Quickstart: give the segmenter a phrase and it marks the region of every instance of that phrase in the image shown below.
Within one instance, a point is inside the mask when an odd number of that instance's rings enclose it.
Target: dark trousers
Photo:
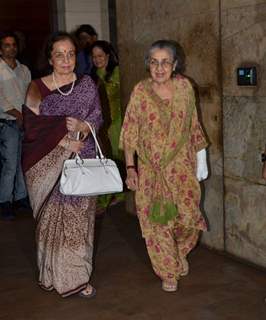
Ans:
[[[0,119],[0,161],[1,165],[0,172],[0,203],[10,202],[19,200],[26,197],[27,193],[21,166],[21,156],[22,136],[22,132],[17,125],[16,121]]]

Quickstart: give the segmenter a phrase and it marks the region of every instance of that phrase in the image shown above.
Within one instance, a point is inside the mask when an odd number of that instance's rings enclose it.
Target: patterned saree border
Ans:
[[[84,283],[86,284],[81,285],[74,289],[61,294],[62,297],[65,298],[70,296],[74,294],[79,292],[87,287],[88,283]]]

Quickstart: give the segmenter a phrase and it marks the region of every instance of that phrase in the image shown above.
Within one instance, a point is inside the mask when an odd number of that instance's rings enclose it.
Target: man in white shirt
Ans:
[[[16,59],[18,50],[16,36],[12,33],[0,34],[0,200],[1,216],[6,220],[11,220],[15,217],[12,208],[12,202],[24,199],[27,195],[24,179],[21,167],[22,116],[21,108],[24,101],[28,85],[31,80],[30,70],[25,65],[20,64]]]

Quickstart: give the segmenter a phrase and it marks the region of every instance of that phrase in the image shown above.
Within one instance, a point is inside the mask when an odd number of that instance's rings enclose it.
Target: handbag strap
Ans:
[[[99,153],[98,148],[96,142],[95,144],[96,154],[96,158],[99,158],[99,155],[98,157]],[[78,131],[76,136],[76,140],[79,141],[80,137],[80,132]],[[80,159],[80,157],[78,153],[76,153],[75,157]],[[95,130],[94,127],[93,129],[96,136]]]
[[[85,121],[84,121],[88,126],[89,127],[95,142],[96,150],[96,155],[97,153],[99,154],[101,159],[104,159],[105,158],[103,154],[97,139],[96,137],[96,133],[95,128],[91,126],[89,122]]]
[[[84,121],[88,126],[91,132],[94,139],[96,152],[96,158],[98,158],[100,155],[100,159],[105,159],[104,155],[103,154],[97,139],[96,137],[96,133],[95,128],[91,126],[89,122],[85,121]],[[76,153],[74,158],[78,160],[78,162],[82,162],[82,160],[79,154],[80,153]],[[77,132],[77,135],[76,140],[79,140],[80,136],[80,132]],[[98,153],[99,156],[97,156]]]

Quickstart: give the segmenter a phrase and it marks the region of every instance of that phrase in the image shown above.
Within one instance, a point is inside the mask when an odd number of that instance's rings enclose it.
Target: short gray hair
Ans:
[[[173,57],[173,62],[176,63],[176,67],[173,71],[172,76],[173,76],[177,74],[183,73],[185,69],[185,54],[183,49],[179,43],[173,40],[158,40],[152,44],[148,50],[148,51],[145,56],[145,66],[148,71],[149,69],[149,63],[152,52],[157,49],[164,49],[170,52]]]

